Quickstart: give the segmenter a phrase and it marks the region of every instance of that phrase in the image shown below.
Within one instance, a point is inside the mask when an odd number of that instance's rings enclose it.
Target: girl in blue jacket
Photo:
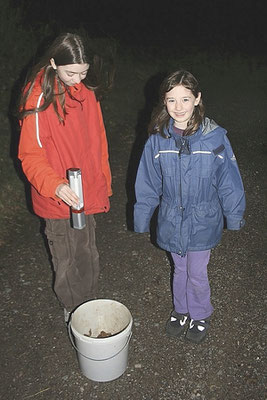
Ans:
[[[188,321],[190,321],[185,338],[198,344],[205,339],[213,310],[210,298],[210,288],[207,271],[211,249],[217,245],[221,239],[225,219],[228,230],[239,230],[244,224],[245,198],[243,184],[235,157],[225,130],[204,115],[204,109],[198,82],[189,71],[176,71],[168,76],[163,82],[160,88],[160,101],[152,116],[149,128],[150,136],[145,145],[138,169],[135,188],[136,194],[136,202],[134,210],[134,228],[136,232],[150,232],[150,219],[158,206],[157,241],[160,247],[171,253],[174,263],[173,290],[173,301],[174,307],[166,326],[166,335],[179,337],[185,329]]]

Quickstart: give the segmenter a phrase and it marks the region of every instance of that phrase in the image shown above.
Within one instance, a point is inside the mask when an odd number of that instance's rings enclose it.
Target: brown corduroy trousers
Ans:
[[[57,297],[64,308],[70,312],[79,305],[87,300],[95,298],[97,294],[99,273],[100,272],[99,263],[99,256],[96,245],[95,234],[95,220],[93,215],[86,215],[86,227],[81,230],[75,229],[71,227],[69,219],[45,219],[46,225],[45,232],[50,250],[55,274],[54,281],[54,290]]]

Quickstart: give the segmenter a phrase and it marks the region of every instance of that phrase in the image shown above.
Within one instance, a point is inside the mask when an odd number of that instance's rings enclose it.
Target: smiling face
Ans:
[[[73,86],[80,83],[86,76],[89,69],[89,64],[71,64],[67,65],[57,66],[56,65],[53,59],[51,59],[50,62],[53,68],[53,69],[57,71],[58,76],[62,82],[68,86]]]
[[[165,103],[168,113],[174,120],[174,126],[182,130],[186,129],[188,123],[193,113],[194,109],[199,103],[201,96],[200,92],[196,98],[190,90],[181,85],[177,85],[171,90],[165,94]]]

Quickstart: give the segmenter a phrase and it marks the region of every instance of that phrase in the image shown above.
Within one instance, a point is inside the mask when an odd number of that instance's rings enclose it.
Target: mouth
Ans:
[[[175,116],[179,118],[185,116],[186,113],[184,112],[182,113],[175,113]]]

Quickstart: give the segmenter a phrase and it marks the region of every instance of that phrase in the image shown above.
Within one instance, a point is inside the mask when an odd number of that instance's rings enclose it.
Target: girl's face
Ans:
[[[177,85],[171,90],[165,94],[165,104],[167,108],[168,113],[174,120],[174,126],[182,130],[186,129],[188,123],[194,111],[194,107],[198,105],[201,97],[201,93],[200,92],[196,98],[190,90],[181,85]]]
[[[80,83],[86,76],[89,69],[89,64],[72,64],[60,66],[56,66],[54,59],[51,59],[50,62],[52,66],[57,72],[58,76],[62,82],[68,86],[73,86]]]

